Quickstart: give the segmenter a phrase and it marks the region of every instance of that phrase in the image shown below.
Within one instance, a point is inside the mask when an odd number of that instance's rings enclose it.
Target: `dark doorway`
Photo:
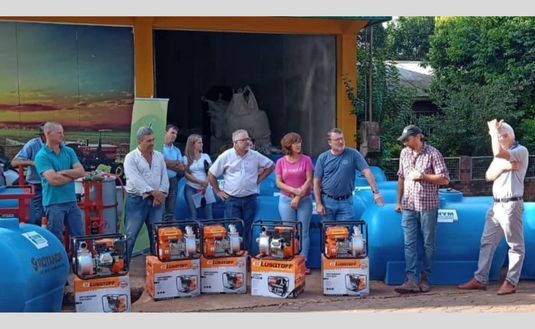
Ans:
[[[336,45],[334,36],[309,36],[207,32],[157,30],[154,36],[155,43],[156,97],[169,98],[168,123],[175,123],[180,129],[177,141],[182,147],[190,133],[198,133],[204,136],[205,150],[213,155],[220,149],[214,146],[214,123],[208,113],[208,103],[201,98],[230,100],[233,90],[249,85],[257,100],[259,109],[266,112],[271,130],[271,143],[276,147],[280,147],[280,140],[284,134],[290,131],[298,132],[303,136],[305,153],[315,156],[327,147],[323,135],[335,124],[336,100]]]

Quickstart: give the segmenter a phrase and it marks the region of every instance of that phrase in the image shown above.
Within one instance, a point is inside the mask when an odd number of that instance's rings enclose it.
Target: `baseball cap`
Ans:
[[[402,133],[400,137],[397,140],[400,142],[404,142],[407,138],[411,136],[415,136],[419,134],[422,134],[422,130],[418,127],[415,125],[409,125],[404,128]]]

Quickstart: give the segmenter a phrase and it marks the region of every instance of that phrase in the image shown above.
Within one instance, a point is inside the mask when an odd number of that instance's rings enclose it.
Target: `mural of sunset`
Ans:
[[[62,123],[67,131],[96,131],[100,129],[129,132],[134,94],[133,36],[131,28],[121,27],[105,27],[76,25],[0,22],[0,104],[0,128],[31,129],[41,122],[53,120]]]

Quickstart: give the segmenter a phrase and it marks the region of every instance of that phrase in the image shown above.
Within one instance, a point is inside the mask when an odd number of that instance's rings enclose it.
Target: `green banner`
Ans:
[[[167,108],[169,99],[155,98],[135,98],[132,113],[132,118],[130,138],[130,151],[138,146],[136,134],[138,129],[143,126],[146,127],[150,127],[154,130],[155,144],[154,149],[159,151],[163,150],[165,128],[167,119]],[[149,248],[149,241],[146,227],[144,224],[135,243],[133,254],[137,254]]]
[[[155,144],[154,149],[160,151],[163,149],[165,126],[166,126],[167,110],[169,99],[157,98],[135,98],[132,113],[130,141],[130,150],[133,150],[138,145],[136,135],[138,129],[143,126],[152,128],[154,132]]]

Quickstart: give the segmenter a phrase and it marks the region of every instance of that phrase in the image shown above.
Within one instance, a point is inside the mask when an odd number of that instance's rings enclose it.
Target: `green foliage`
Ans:
[[[432,140],[443,148],[442,152],[449,155],[487,155],[489,147],[486,132],[485,122],[493,118],[504,119],[516,127],[516,136],[523,144],[535,145],[535,132],[532,118],[535,114],[535,35],[535,17],[447,17],[437,19],[434,32],[430,41],[431,46],[428,57],[428,63],[434,68],[435,78],[431,90],[432,98],[442,110],[442,114],[437,118],[426,119],[433,130]]]
[[[517,97],[508,89],[506,84],[497,83],[488,85],[480,85],[472,83],[453,87],[449,85],[437,88],[449,90],[439,94],[444,97],[436,101],[443,105],[441,114],[419,117],[418,124],[429,136],[430,143],[436,147],[448,156],[471,155],[487,155],[491,152],[486,122],[493,118],[498,118],[514,124],[523,112],[508,110],[517,102]]]
[[[411,107],[414,102],[416,90],[405,87],[400,84],[398,69],[392,63],[387,61],[385,48],[381,46],[385,38],[384,29],[380,26],[374,26],[373,41],[374,46],[370,55],[366,44],[367,30],[358,35],[358,49],[357,53],[358,65],[358,87],[356,91],[353,82],[344,78],[344,83],[348,97],[352,103],[354,114],[356,114],[358,123],[370,120],[370,111],[372,120],[378,122],[381,130],[381,150],[380,159],[398,156],[402,146],[396,140],[405,125],[414,121],[414,115]],[[372,94],[369,93],[369,76],[370,72],[372,77]],[[372,102],[371,111],[369,107],[369,99],[370,95]]]
[[[385,51],[391,59],[402,60],[421,61],[425,59],[429,50],[429,37],[433,32],[435,25],[435,17],[424,17],[420,16],[412,17],[405,17],[401,16],[395,21],[389,22],[386,31]]]

